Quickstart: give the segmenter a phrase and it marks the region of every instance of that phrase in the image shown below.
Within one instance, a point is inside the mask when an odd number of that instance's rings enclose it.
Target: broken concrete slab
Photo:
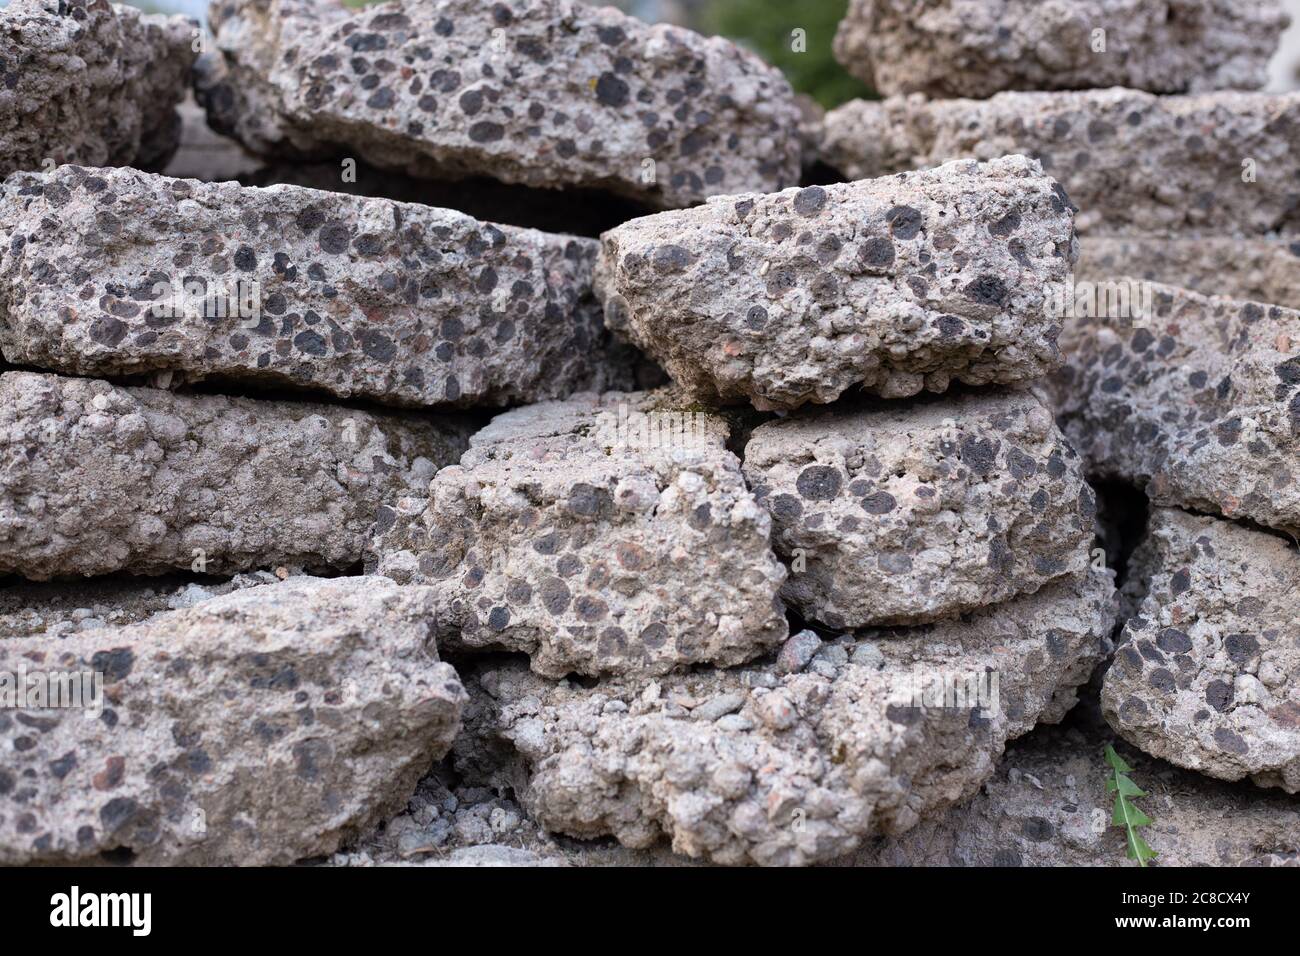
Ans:
[[[1109,728],[1082,725],[1073,715],[1062,725],[1040,727],[1010,744],[994,775],[971,800],[923,822],[904,835],[872,841],[844,862],[857,866],[1135,866],[1126,855],[1124,830],[1111,824],[1114,795],[1105,788],[1111,772],[1103,757],[1104,745],[1113,741]],[[1300,803],[1283,793],[1259,791],[1248,784],[1226,784],[1165,763],[1114,741],[1123,758],[1135,768],[1130,777],[1149,795],[1138,801],[1154,820],[1142,835],[1158,853],[1158,866],[1300,866]]]
[[[834,55],[846,69],[884,95],[923,93],[930,96],[984,98],[1005,90],[1062,90],[1119,86],[1164,93],[1259,89],[1267,82],[1267,65],[1289,21],[1278,0],[1242,3],[1211,0],[1069,0],[1053,3],[1023,0],[852,0],[835,38]]]
[[[782,74],[732,42],[667,25],[650,26],[614,9],[558,0],[401,2],[372,9],[350,10],[331,0],[237,0],[212,7],[216,52],[199,60],[196,87],[214,128],[240,140],[255,153],[299,159],[351,156],[427,178],[489,175],[506,182],[548,188],[597,187],[663,208],[689,205],[711,195],[780,189],[799,181],[799,111]]]
[[[537,672],[557,678],[566,674],[659,674],[680,666],[708,662],[732,666],[762,654],[787,637],[787,624],[777,595],[786,572],[770,549],[771,520],[746,487],[737,458],[724,446],[729,431],[722,417],[688,408],[670,391],[651,393],[587,393],[559,403],[541,403],[501,415],[474,437],[460,464],[440,470],[424,497],[390,495],[379,512],[373,545],[373,569],[400,582],[428,583],[441,598],[438,638],[444,649],[495,648],[528,653]]]
[[[406,406],[500,405],[563,396],[577,389],[631,385],[631,349],[610,343],[589,288],[595,241],[484,223],[448,210],[283,186],[265,189],[177,180],[127,169],[97,170],[63,166],[48,174],[16,174],[0,192],[0,349],[10,361],[75,374],[115,377],[167,371],[179,380],[232,380],[270,388],[288,386]]]
[[[1146,584],[1146,597],[1125,626],[1115,658],[1104,678],[1102,705],[1107,720],[1123,737],[1152,755],[1220,779],[1237,780],[1249,776],[1255,783],[1300,793],[1300,550],[1285,538],[1211,517],[1191,515],[1176,509],[1154,509],[1147,538],[1130,561],[1130,572]]]
[[[0,99],[0,178],[16,170],[42,169],[59,164],[161,166],[177,147],[180,123],[174,108],[188,89],[198,23],[186,17],[143,14],[133,7],[96,0],[13,0],[0,11],[0,73],[4,78],[4,92]]]
[[[1076,275],[1080,280],[1097,281],[1119,276],[1128,276],[1181,287],[1202,293],[1275,304],[1290,309],[1300,309],[1300,239],[1251,239],[1239,237],[1091,236],[1080,238]]]
[[[283,583],[246,589],[132,626],[87,632],[56,642],[43,638],[0,641],[0,670],[26,676],[29,706],[0,712],[0,736],[7,738],[7,758],[0,772],[0,862],[6,864],[96,862],[101,854],[124,855],[139,864],[234,865],[285,864],[329,853],[402,807],[430,763],[446,753],[458,729],[465,693],[451,665],[440,662],[426,623],[435,610],[430,592],[367,577],[326,579],[299,577]],[[32,707],[31,686],[80,672],[102,674],[100,709]]]
[[[1058,576],[1083,572],[1089,565],[1097,503],[1082,477],[1078,458],[1053,423],[1051,413],[1029,392],[1013,391],[961,395],[907,406],[831,411],[776,420],[755,428],[744,450],[744,473],[757,498],[773,514],[773,546],[792,568],[781,595],[807,617],[833,628],[919,623],[957,615],[1034,591]]]
[[[604,234],[595,280],[607,325],[647,351],[682,385],[704,401],[750,402],[760,409],[789,409],[807,402],[829,403],[856,386],[890,398],[944,390],[954,380],[976,385],[1015,383],[1040,376],[1057,363],[1056,321],[1046,307],[1045,289],[1067,277],[1074,260],[1072,213],[1059,187],[1031,160],[1013,155],[982,164],[961,162],[905,176],[711,200],[702,207],[636,219]]]
[[[993,774],[971,798],[922,821],[903,834],[864,839],[859,849],[825,866],[1134,866],[1127,856],[1122,828],[1112,826],[1113,795],[1105,789],[1110,770],[1103,757],[1103,747],[1112,741],[1133,770],[1132,776],[1149,794],[1141,801],[1156,819],[1143,833],[1159,854],[1159,866],[1300,866],[1300,804],[1282,791],[1260,791],[1248,783],[1224,783],[1152,758],[1115,737],[1101,717],[1097,699],[1084,696],[1060,724],[1042,724],[1008,744]],[[500,865],[617,866],[699,866],[702,862],[672,853],[665,842],[634,850],[606,840],[584,841],[542,831],[514,800],[514,791],[461,785],[434,806],[435,794],[413,797],[407,812],[360,842],[356,849],[332,856],[330,865],[476,865],[484,858]],[[468,717],[482,693],[475,693],[466,708]],[[455,779],[449,758],[439,766]]]
[[[1036,592],[977,612],[967,621],[845,636],[825,646],[806,670],[779,677],[770,664],[730,670],[703,669],[656,679],[611,678],[589,687],[543,680],[520,663],[482,664],[465,682],[471,697],[456,764],[472,774],[493,766],[543,828],[583,839],[612,835],[629,848],[648,847],[666,835],[677,853],[721,863],[807,864],[843,856],[872,834],[905,832],[921,818],[970,795],[990,775],[1007,739],[1027,732],[1038,720],[1058,721],[1074,702],[1074,688],[1086,680],[1113,619],[1113,589],[1108,572],[1055,580]],[[709,709],[711,702],[734,694],[740,705]],[[972,681],[991,691],[996,680],[996,694],[968,693]]]
[[[1170,286],[1150,284],[1141,298],[1150,300],[1149,315],[1127,316],[1105,314],[1068,319],[1060,341],[1068,362],[1047,383],[1060,427],[1081,456],[1090,475],[1144,486],[1151,501],[1251,520],[1296,535],[1300,530],[1300,313],[1267,304],[1209,297]],[[1122,285],[1137,285],[1137,280],[1119,279]]]
[[[457,419],[374,414],[344,407],[172,393],[158,389],[117,387],[103,381],[21,372],[0,374],[0,569],[35,580],[127,570],[150,575],[180,568],[217,575],[278,565],[300,565],[310,569],[345,569],[361,560],[366,533],[380,501],[425,488],[437,468],[456,459],[467,443],[469,425]]]
[[[931,100],[915,95],[878,102],[853,101],[827,113],[823,160],[852,179],[930,167],[957,158],[985,159],[1018,152],[1039,159],[1045,172],[1059,181],[1079,210],[1075,223],[1079,232],[1127,233],[1131,232],[1261,236],[1275,232],[1300,234],[1300,206],[1294,185],[1300,173],[1300,151],[1296,150],[1296,130],[1300,125],[1300,92],[1280,94],[1234,92],[1158,97],[1142,91],[1115,89],[1069,92],[1009,92],[984,100]]]

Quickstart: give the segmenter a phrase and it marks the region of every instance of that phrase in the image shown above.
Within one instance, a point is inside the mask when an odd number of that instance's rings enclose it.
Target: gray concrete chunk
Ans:
[[[65,674],[102,674],[98,708],[35,707],[35,697],[0,712],[6,757],[0,772],[0,860],[3,864],[98,862],[100,853],[128,854],[135,864],[278,865],[329,853],[403,807],[421,774],[447,751],[458,729],[465,693],[451,665],[440,663],[425,622],[434,609],[430,592],[374,578],[300,579],[251,588],[135,625],[82,633],[57,643],[43,638],[0,641],[0,670],[26,673],[29,688]]]
[[[1092,573],[1053,582],[1036,592],[975,613],[968,622],[950,622],[888,633],[866,632],[843,643],[874,639],[882,654],[880,666],[848,662],[781,676],[771,665],[722,671],[707,669],[655,679],[604,679],[591,688],[539,678],[521,664],[485,665],[465,680],[472,699],[457,750],[467,769],[497,760],[526,807],[545,829],[587,839],[611,835],[630,848],[648,847],[666,835],[676,853],[721,863],[808,864],[850,853],[867,836],[905,832],[922,818],[970,795],[990,775],[1007,739],[1027,732],[1039,720],[1057,721],[1074,702],[1074,687],[1086,680],[1114,616],[1110,574]],[[694,710],[730,693],[744,697],[742,709],[713,722],[689,719]],[[981,696],[972,678],[991,691],[995,674],[998,694]]]
[[[1175,509],[1155,509],[1147,537],[1130,562],[1130,572],[1146,583],[1146,597],[1126,626],[1103,685],[1102,704],[1107,721],[1135,746],[1177,765],[1230,781],[1250,777],[1255,783],[1300,793],[1300,550],[1285,538],[1207,516],[1194,516]]]
[[[1088,565],[1096,510],[1094,495],[1083,481],[1077,456],[1054,426],[1050,412],[1028,392],[994,393],[941,399],[900,409],[837,411],[781,419],[755,428],[745,449],[744,472],[752,490],[773,516],[774,547],[793,567],[781,594],[806,616],[834,628],[925,622],[951,616],[1033,591],[1060,575],[1082,572]]]
[[[1045,286],[1067,276],[1074,259],[1072,214],[1059,188],[1032,160],[1012,155],[983,164],[960,162],[905,176],[711,200],[702,207],[635,219],[604,234],[595,287],[604,304],[606,323],[652,354],[676,381],[704,400],[750,401],[758,408],[794,408],[806,402],[829,403],[856,385],[890,398],[946,389],[952,379],[976,385],[1013,383],[1040,376],[1057,363],[1056,324],[1044,305]]]
[[[1300,309],[1300,239],[1250,239],[1238,237],[1088,236],[1081,238],[1076,274],[1080,280],[1099,281],[1118,276],[1131,276],[1188,289],[1205,294],[1270,303],[1290,309]]]
[[[1105,787],[1111,772],[1102,755],[1105,743],[1113,743],[1133,769],[1132,777],[1150,796],[1137,802],[1150,810],[1155,822],[1142,832],[1158,854],[1158,866],[1300,866],[1300,802],[1280,790],[1262,791],[1248,784],[1219,781],[1157,760],[1119,741],[1101,718],[1096,701],[1087,696],[1060,724],[1041,724],[1025,736],[1010,741],[993,774],[971,798],[918,823],[904,834],[864,840],[858,850],[829,864],[843,867],[892,866],[1085,866],[1134,867],[1126,855],[1124,830],[1111,824],[1114,797]],[[364,840],[358,852],[336,855],[330,862],[339,865],[456,865],[481,853],[493,859],[513,852],[503,865],[638,866],[699,866],[702,862],[674,854],[664,842],[635,851],[609,841],[556,840],[544,832],[511,801],[515,791],[470,786],[462,784],[448,800],[453,812],[434,806],[422,811],[419,790],[407,813]],[[524,821],[506,837],[486,826],[472,827],[461,821],[489,815],[492,821]],[[436,853],[412,857],[402,845],[427,846],[427,834],[442,842]],[[472,710],[487,694],[475,693],[465,715],[468,724]],[[694,721],[711,701],[690,711]],[[447,790],[427,794],[431,804]]]
[[[46,175],[16,174],[0,189],[0,349],[10,361],[76,374],[114,376],[167,371],[175,380],[232,379],[272,388],[284,385],[408,406],[499,405],[565,396],[576,389],[630,385],[631,349],[611,345],[589,288],[597,244],[591,240],[483,222],[454,211],[287,186],[263,189],[172,179],[131,170],[61,167]]]
[[[919,92],[938,97],[986,97],[1005,90],[1051,90],[1121,86],[1162,93],[1257,89],[1267,81],[1267,65],[1289,20],[1278,0],[949,0],[852,0],[835,38],[835,56],[847,69],[885,95]]]
[[[12,371],[0,376],[0,569],[39,580],[57,576],[101,574],[125,569],[144,574],[178,568],[219,574],[281,564],[343,569],[361,560],[366,532],[381,501],[425,487],[437,468],[457,459],[469,429],[460,421],[381,415],[332,406],[175,394],[156,389],[115,387],[107,382]]]
[[[1056,178],[1079,209],[1076,222],[1079,232],[1129,233],[1134,232],[1261,236],[1274,232],[1300,233],[1300,210],[1295,189],[1300,163],[1296,129],[1300,127],[1300,92],[1280,94],[1234,92],[1160,97],[1139,91],[1118,88],[1072,92],[1008,92],[983,100],[928,100],[919,95],[894,97],[881,102],[853,101],[827,113],[823,159],[848,177],[859,178],[933,166],[957,158],[987,159],[1013,152],[1037,157],[1046,173]]]
[[[560,0],[518,0],[489,4],[476,0],[409,0],[361,10],[348,9],[330,0],[240,0],[212,5],[216,52],[199,63],[197,87],[214,129],[234,136],[256,153],[304,158],[354,155],[374,164],[428,177],[483,175],[536,187],[597,187],[666,208],[688,205],[710,195],[775,190],[797,182],[800,168],[799,111],[782,74],[730,41],[666,25],[649,26],[614,9]]]
[[[13,0],[0,11],[0,74],[5,78],[0,99],[0,177],[21,169],[41,169],[50,164],[161,166],[178,146],[180,123],[175,107],[188,89],[198,24],[189,18],[142,14],[136,8],[96,0]]]
[[[390,497],[379,513],[374,544],[376,570],[399,581],[430,584],[440,596],[439,641],[446,648],[499,648],[528,653],[537,672],[557,677],[567,674],[661,673],[681,665],[710,661],[730,666],[751,659],[784,640],[788,629],[777,594],[786,574],[770,548],[771,520],[745,486],[737,458],[723,446],[728,430],[719,416],[681,409],[668,393],[583,394],[563,403],[543,403],[504,414],[475,436],[460,465],[439,471],[426,497]]]
[[[1150,285],[1152,315],[1140,318],[1080,317],[1068,320],[1061,342],[1069,362],[1048,382],[1060,426],[1092,474],[1145,487],[1152,501],[1249,520],[1300,535],[1300,313],[1267,304],[1209,297],[1170,286]]]

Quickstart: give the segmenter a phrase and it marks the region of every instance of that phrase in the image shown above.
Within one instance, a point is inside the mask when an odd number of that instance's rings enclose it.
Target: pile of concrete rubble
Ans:
[[[1220,0],[853,0],[833,44],[839,60],[886,96],[811,116],[779,72],[732,42],[566,0],[400,0],[355,10],[328,0],[216,0],[206,26],[91,0],[15,0],[0,13],[0,598],[0,682],[81,674],[103,693],[91,709],[8,702],[0,714],[0,862],[569,864],[1123,864],[1124,836],[1110,824],[1101,747],[1117,742],[1149,792],[1147,838],[1164,863],[1296,864],[1300,854],[1300,398],[1300,95],[1256,92],[1286,19],[1276,3]]]

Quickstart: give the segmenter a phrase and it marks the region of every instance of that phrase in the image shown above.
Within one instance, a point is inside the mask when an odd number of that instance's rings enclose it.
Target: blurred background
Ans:
[[[611,4],[647,22],[671,22],[703,33],[723,35],[749,47],[783,70],[797,92],[806,93],[828,108],[857,97],[873,95],[864,85],[846,74],[832,58],[831,43],[837,25],[847,6],[847,0],[638,0],[616,0]],[[1270,67],[1270,91],[1300,89],[1300,0],[1282,0],[1294,21]],[[130,5],[154,12],[180,12],[203,20],[207,7],[207,0],[135,0]],[[790,48],[793,29],[805,30],[806,52],[795,52]],[[344,0],[350,5],[362,6],[371,0]],[[9,1],[0,0],[0,8]]]
[[[1283,37],[1279,52],[1270,65],[1270,90],[1279,91],[1300,89],[1300,0],[1284,0],[1284,6],[1291,15],[1292,23],[1288,31]]]

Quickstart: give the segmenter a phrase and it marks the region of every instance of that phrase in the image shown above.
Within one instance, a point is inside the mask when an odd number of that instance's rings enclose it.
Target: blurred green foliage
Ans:
[[[878,98],[870,87],[848,74],[832,55],[832,42],[839,22],[846,12],[848,0],[711,0],[699,9],[697,28],[704,32],[722,35],[749,47],[785,74],[796,91],[810,95],[826,109],[855,98]],[[805,31],[805,52],[794,52],[794,32],[797,28]]]

